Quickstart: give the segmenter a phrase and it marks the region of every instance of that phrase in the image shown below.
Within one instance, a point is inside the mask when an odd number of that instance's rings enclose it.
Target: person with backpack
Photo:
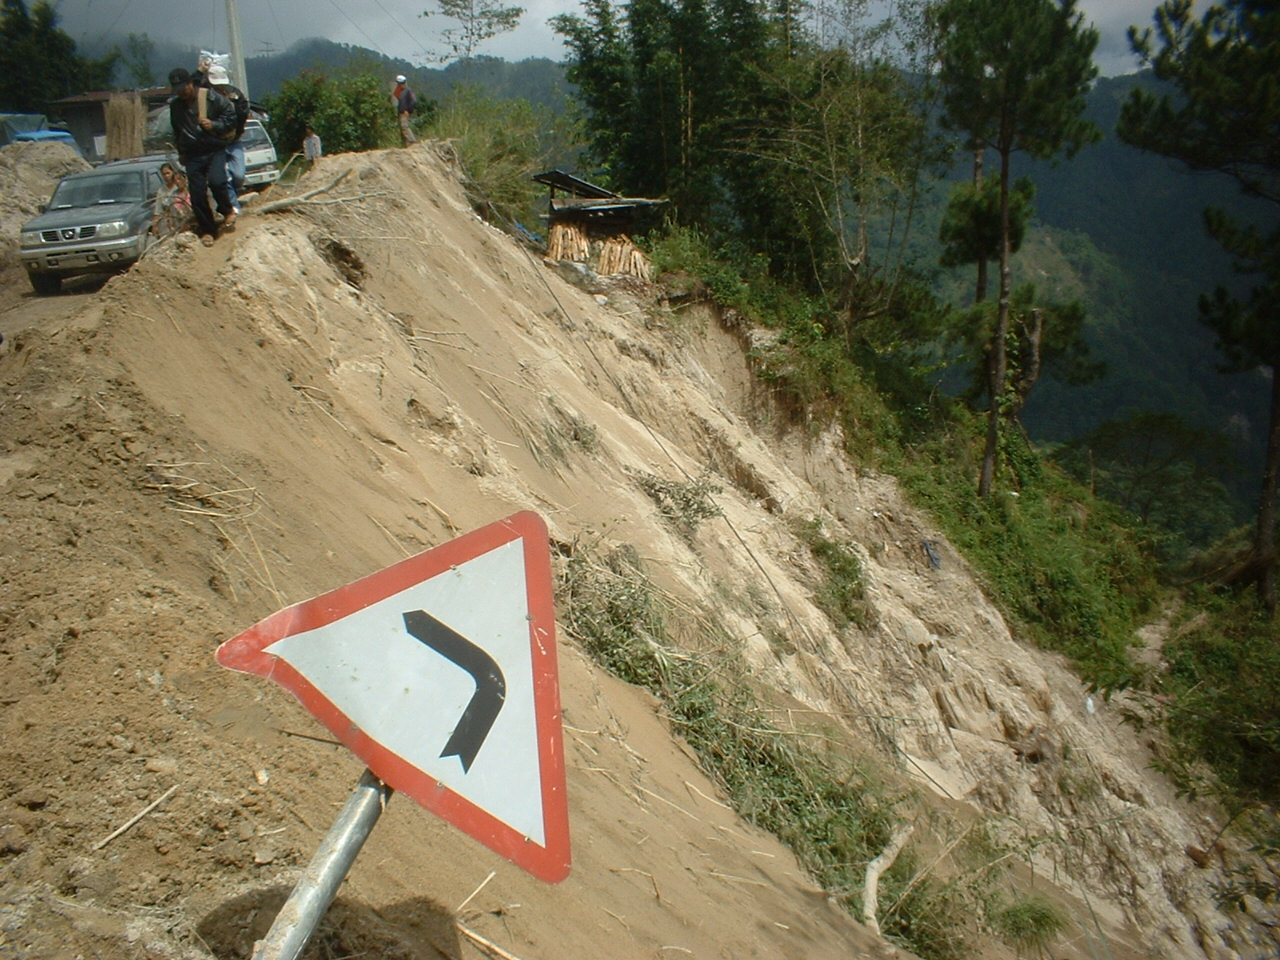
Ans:
[[[224,217],[223,229],[233,228],[236,215],[230,201],[227,181],[225,147],[227,142],[226,135],[236,128],[235,108],[224,96],[209,88],[201,98],[197,90],[197,77],[183,68],[175,68],[168,76],[174,95],[170,102],[170,119],[179,160],[188,177],[190,202],[196,221],[196,233],[205,245],[211,245],[219,232],[209,201],[211,191],[218,210]]]
[[[405,75],[397,75],[392,97],[394,103],[396,107],[404,146],[408,146],[417,142],[410,124],[411,116],[416,107],[416,97],[407,84],[407,79]]]
[[[225,147],[226,167],[229,180],[229,190],[234,212],[238,215],[240,211],[239,195],[243,192],[246,169],[244,147],[241,140],[250,111],[249,99],[244,93],[231,84],[226,69],[218,63],[212,63],[206,76],[209,86],[231,102],[235,110],[236,125],[234,131],[226,135],[228,142]]]

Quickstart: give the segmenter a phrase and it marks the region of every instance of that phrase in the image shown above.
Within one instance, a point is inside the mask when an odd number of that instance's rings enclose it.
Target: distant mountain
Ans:
[[[406,75],[419,98],[442,100],[456,85],[474,85],[499,98],[523,98],[535,104],[559,109],[564,106],[569,87],[564,78],[564,67],[546,58],[533,58],[517,62],[510,62],[490,57],[477,57],[468,62],[453,62],[441,68],[417,67],[406,61],[387,57],[364,48],[315,38],[299,41],[284,52],[250,58],[245,63],[254,99],[278,93],[284,81],[307,70],[329,73],[351,70],[367,71],[391,79],[398,74]]]
[[[1039,220],[1047,229],[1085,235],[1103,258],[1094,258],[1081,243],[1066,244],[1076,250],[1075,268],[1091,302],[1093,347],[1109,364],[1110,376],[1088,388],[1068,388],[1046,382],[1026,410],[1027,421],[1044,437],[1061,438],[1085,432],[1100,421],[1132,409],[1170,410],[1199,425],[1228,431],[1246,448],[1261,444],[1266,428],[1266,386],[1260,375],[1223,376],[1215,370],[1219,359],[1212,332],[1197,320],[1197,296],[1220,284],[1240,288],[1244,282],[1232,271],[1230,259],[1203,231],[1203,208],[1217,205],[1246,218],[1253,212],[1230,179],[1215,174],[1191,174],[1174,162],[1123,144],[1114,133],[1122,103],[1136,86],[1154,87],[1154,77],[1147,73],[1101,80],[1090,96],[1088,114],[1104,133],[1104,140],[1056,166],[1020,158],[1014,172],[1029,175],[1037,182],[1036,206]]]
[[[256,101],[278,93],[286,80],[306,70],[328,73],[350,70],[367,71],[391,79],[404,73],[419,96],[440,100],[459,84],[475,85],[500,98],[524,98],[532,103],[557,109],[564,107],[570,86],[564,79],[564,66],[544,57],[514,62],[482,56],[465,63],[455,61],[443,67],[418,67],[406,60],[389,57],[363,47],[338,43],[317,37],[298,41],[286,50],[246,57],[249,91]],[[149,62],[155,85],[165,84],[169,70],[176,66],[195,67],[200,48],[154,40]],[[125,45],[124,37],[103,37],[82,45],[81,54],[97,58]],[[117,82],[123,86],[128,83],[123,63],[118,69]]]

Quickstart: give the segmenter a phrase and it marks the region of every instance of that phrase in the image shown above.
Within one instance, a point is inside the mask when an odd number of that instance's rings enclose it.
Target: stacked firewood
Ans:
[[[571,221],[554,223],[550,226],[548,238],[548,257],[555,260],[564,260],[585,263],[590,259],[590,245],[585,226]]]
[[[139,156],[143,154],[143,139],[146,122],[146,112],[137,91],[126,93],[113,93],[108,100],[106,110],[106,153],[109,161]]]
[[[598,256],[596,272],[602,276],[617,275],[633,276],[646,281],[650,279],[650,268],[646,257],[624,233],[602,241],[591,241],[584,225],[570,221],[552,224],[549,229],[547,254],[550,259],[588,263]]]
[[[605,239],[600,250],[597,271],[601,276],[618,275],[633,276],[646,281],[650,278],[648,261],[644,255],[625,234]]]

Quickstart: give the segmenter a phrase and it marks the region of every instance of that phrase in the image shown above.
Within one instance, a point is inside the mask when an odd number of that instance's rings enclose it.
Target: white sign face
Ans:
[[[537,515],[524,512],[327,594],[277,613],[219,648],[218,659],[224,666],[268,676],[286,687],[384,780],[538,876],[554,882],[568,875],[569,855],[549,560],[545,529]]]
[[[292,635],[266,647],[264,651],[289,663],[371,739],[539,844],[544,845],[527,609],[521,543],[514,541],[378,602],[327,627]],[[485,694],[468,671],[407,631],[403,613],[423,610],[457,634],[477,644],[494,660],[504,679],[505,693],[496,717],[477,748],[467,770],[458,755],[441,754],[474,697]]]

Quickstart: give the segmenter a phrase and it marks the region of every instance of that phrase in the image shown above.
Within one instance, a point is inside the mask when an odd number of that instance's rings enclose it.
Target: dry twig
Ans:
[[[110,834],[94,844],[91,848],[94,851],[100,850],[107,844],[130,829],[177,791],[179,785],[175,784],[158,798]]]
[[[484,888],[496,875],[496,871],[491,871],[488,875],[468,897],[456,908],[455,913],[460,914],[462,911]]]
[[[656,900],[662,902],[663,899],[660,894],[656,880],[652,874],[645,871],[634,868],[610,868],[611,872],[620,873],[637,873],[649,879],[652,885]]]
[[[491,955],[498,957],[502,960],[520,960],[515,955],[505,950],[486,938],[468,928],[459,922],[455,926],[462,934]]]
[[[351,168],[349,168],[327,185],[307,192],[297,197],[291,197],[269,203],[259,208],[257,212],[263,214],[285,210],[301,204],[305,204],[314,197],[328,192],[336,187],[351,174]]]

